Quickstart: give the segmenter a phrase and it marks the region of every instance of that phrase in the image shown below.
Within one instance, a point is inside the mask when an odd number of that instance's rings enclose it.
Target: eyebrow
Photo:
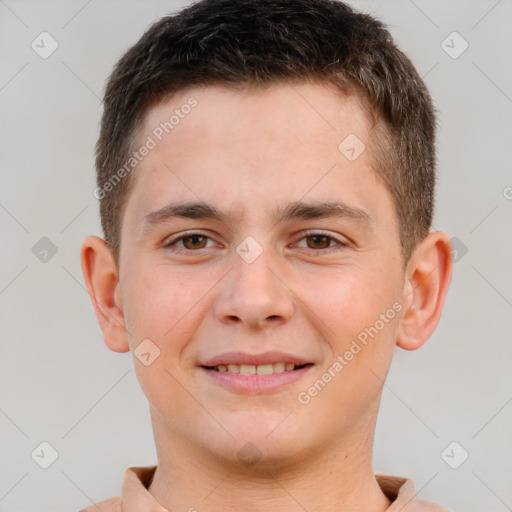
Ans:
[[[374,221],[367,211],[340,201],[305,203],[307,202],[299,201],[275,208],[270,216],[279,223],[297,219],[310,220],[334,217],[341,218],[347,218],[361,222],[371,228],[374,228]],[[143,230],[145,231],[174,218],[201,219],[210,219],[226,223],[235,215],[218,210],[214,205],[203,202],[180,202],[167,205],[146,215],[143,221]]]

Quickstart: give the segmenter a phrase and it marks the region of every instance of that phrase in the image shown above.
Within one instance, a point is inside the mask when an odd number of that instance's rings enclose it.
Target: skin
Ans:
[[[384,511],[390,504],[374,478],[371,460],[374,432],[381,394],[395,346],[411,351],[424,345],[439,321],[452,270],[450,239],[443,231],[430,232],[415,250],[404,271],[400,251],[399,228],[391,197],[373,169],[371,126],[357,97],[341,93],[328,84],[305,82],[292,86],[275,84],[263,90],[237,92],[218,85],[184,90],[147,112],[139,133],[140,142],[193,95],[199,104],[139,164],[123,216],[119,269],[104,241],[97,237],[87,237],[82,246],[82,270],[108,348],[117,352],[133,351],[146,338],[160,349],[160,356],[147,366],[134,356],[133,360],[138,379],[149,402],[159,464],[149,492],[169,510],[234,511]],[[209,358],[228,351],[256,353],[279,349],[315,363],[305,377],[276,391],[263,393],[232,391],[213,382],[198,365]],[[270,216],[273,209],[293,201],[341,201],[366,211],[372,220],[369,224],[353,218],[294,219],[280,222]],[[402,308],[307,405],[298,402],[297,394],[311,387],[367,326],[371,326],[396,303]],[[205,201],[230,214],[225,220],[173,218],[144,230],[144,216],[177,200]],[[356,134],[367,148],[355,161],[349,161],[337,147],[350,134]],[[235,250],[249,236],[255,238],[263,253],[249,264]],[[259,459],[250,466],[236,455],[248,442],[256,447]],[[189,235],[191,231],[206,236],[169,244],[171,236]],[[332,238],[314,237],[320,229]]]

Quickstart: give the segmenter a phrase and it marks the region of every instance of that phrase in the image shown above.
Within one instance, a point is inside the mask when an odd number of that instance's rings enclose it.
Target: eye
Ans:
[[[203,249],[207,249],[214,246],[208,245],[208,241],[213,241],[210,237],[198,232],[191,232],[168,240],[164,243],[164,247],[176,252],[194,252]],[[347,247],[349,245],[325,232],[309,232],[304,234],[297,246],[303,248],[319,251],[326,251],[332,249]],[[302,245],[304,240],[306,245]]]
[[[301,240],[306,240],[306,249],[320,250],[331,249],[336,246],[341,247],[345,247],[349,245],[332,236],[328,233],[322,232],[311,232],[305,234]],[[331,245],[331,241],[335,243],[335,246]]]
[[[207,241],[212,239],[207,236],[201,233],[194,233],[185,234],[178,237],[165,242],[164,247],[169,248],[172,250],[181,251],[195,251],[195,250],[207,248]],[[180,246],[177,244],[183,244]]]

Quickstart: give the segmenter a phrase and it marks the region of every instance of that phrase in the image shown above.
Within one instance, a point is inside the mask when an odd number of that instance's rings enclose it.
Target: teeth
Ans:
[[[285,371],[285,363],[281,363],[281,362],[279,363],[275,363],[272,365],[273,371],[273,373],[280,373]]]
[[[239,368],[239,373],[241,374],[248,375],[252,375],[256,374],[256,366],[252,365],[240,365]]]
[[[238,373],[245,375],[267,375],[275,373],[281,373],[285,371],[293,371],[297,366],[293,363],[276,362],[278,363],[254,365],[221,364],[213,368],[221,372]]]
[[[259,375],[265,375],[272,374],[273,372],[273,368],[272,364],[265,364],[261,365],[258,365],[256,368],[256,373]]]

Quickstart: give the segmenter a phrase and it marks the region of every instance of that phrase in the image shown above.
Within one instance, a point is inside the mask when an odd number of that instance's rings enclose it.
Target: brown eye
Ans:
[[[340,239],[333,236],[329,233],[320,231],[318,232],[308,232],[304,233],[297,246],[303,249],[313,250],[318,254],[325,254],[345,249],[349,245]]]
[[[195,234],[190,236],[184,237],[182,239],[184,247],[188,249],[201,249],[205,247],[207,239],[207,237],[197,234]]]
[[[311,235],[306,237],[307,243],[308,248],[315,249],[324,249],[329,247],[332,239],[328,236],[324,235],[318,235]]]
[[[192,256],[202,256],[207,253],[211,254],[211,249],[215,247],[214,240],[210,237],[200,232],[189,232],[179,236],[163,241],[163,248],[168,251],[178,254]]]

